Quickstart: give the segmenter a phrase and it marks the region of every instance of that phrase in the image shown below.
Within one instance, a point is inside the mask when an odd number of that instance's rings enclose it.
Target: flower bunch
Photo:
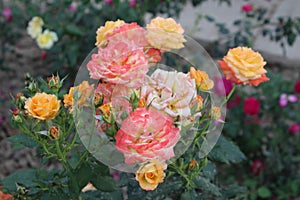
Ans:
[[[37,16],[34,16],[29,22],[27,28],[27,32],[33,40],[34,39],[35,39],[40,49],[50,49],[53,45],[54,43],[58,41],[58,38],[56,33],[47,29],[46,28],[43,32],[43,27],[44,23],[43,19]]]
[[[171,159],[176,157],[174,149],[177,143],[181,140],[183,127],[188,124],[192,124],[200,118],[203,107],[203,99],[198,92],[207,92],[213,88],[214,84],[206,72],[190,67],[190,72],[186,73],[161,69],[157,67],[164,53],[183,48],[186,41],[183,35],[184,29],[171,18],[165,19],[157,16],[144,29],[136,23],[127,23],[121,20],[107,22],[97,30],[96,42],[97,52],[91,55],[91,59],[86,64],[91,79],[96,80],[97,84],[94,93],[94,99],[83,90],[79,88],[79,100],[76,104],[82,109],[82,98],[90,98],[96,108],[97,127],[104,137],[110,138],[114,143],[115,147],[124,157],[125,164],[139,166],[135,176],[144,190],[154,190],[163,179],[165,175],[163,171],[167,166]],[[220,119],[220,109],[211,105],[210,117],[216,120]],[[64,103],[67,108],[74,101],[68,99],[74,95],[72,87],[68,95],[64,95]],[[195,137],[192,133],[190,137]]]

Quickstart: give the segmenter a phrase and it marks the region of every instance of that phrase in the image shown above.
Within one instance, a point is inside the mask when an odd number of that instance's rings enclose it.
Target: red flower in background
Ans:
[[[241,7],[242,11],[245,11],[243,12],[248,13],[252,11],[253,9],[253,8],[252,4],[248,3],[250,4],[245,4]]]
[[[297,81],[294,87],[295,93],[296,93],[300,94],[300,80],[298,81]]]
[[[261,160],[256,160],[254,161],[253,162],[251,166],[250,171],[250,172],[254,174],[256,176],[258,176],[261,172],[263,169],[264,171],[265,165]]]
[[[300,132],[300,124],[298,123],[292,125],[288,128],[290,129],[288,130],[291,135],[295,135],[296,133]]]
[[[4,15],[5,21],[6,22],[11,22],[13,17],[12,14],[11,9],[9,7],[5,8],[2,12],[3,17]]]
[[[230,109],[239,105],[241,100],[241,99],[240,95],[236,95],[235,97],[230,99],[227,103],[227,108]]]
[[[244,111],[246,115],[257,115],[259,113],[260,109],[260,102],[254,97],[251,97],[247,98],[244,102]]]

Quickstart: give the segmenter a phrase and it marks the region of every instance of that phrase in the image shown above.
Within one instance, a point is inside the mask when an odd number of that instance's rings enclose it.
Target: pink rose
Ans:
[[[300,132],[300,124],[298,123],[292,125],[288,128],[290,129],[288,130],[291,135],[295,135],[295,134]]]
[[[218,96],[222,96],[226,95],[226,96],[230,93],[233,88],[233,83],[225,78],[224,77],[220,78],[222,77],[215,77],[215,91]],[[224,92],[222,91],[225,90]],[[224,93],[225,91],[225,95]]]
[[[115,137],[116,141],[116,148],[124,154],[125,158],[125,163],[129,164],[133,164],[148,161],[155,159],[162,161],[168,160],[174,156],[173,148],[180,139],[180,133],[179,129],[174,126],[170,118],[159,112],[149,109],[148,111],[144,108],[137,108],[135,111],[131,112],[129,116],[122,122],[121,127],[118,131]]]
[[[130,7],[135,7],[136,5],[136,1],[134,0],[129,0],[129,3]]]
[[[138,88],[142,85],[144,81],[144,77],[148,70],[148,62],[145,55],[142,50],[138,49],[133,42],[118,41],[118,42],[109,43],[106,48],[99,48],[97,54],[93,54],[90,61],[88,62],[87,67],[90,73],[90,77],[93,79],[96,79],[104,81],[110,84],[118,84],[125,85],[128,87]]]
[[[256,176],[258,176],[261,172],[261,171],[265,169],[265,164],[260,160],[256,160],[254,161],[253,162],[251,166],[250,171],[250,172],[254,174]]]
[[[12,17],[11,9],[8,7],[6,8],[2,11],[2,15],[4,16],[5,20],[5,22],[9,22],[12,21],[13,15]]]
[[[246,115],[257,115],[259,113],[260,109],[260,104],[259,100],[254,97],[250,97],[246,99],[245,98],[244,105],[244,111]]]
[[[299,100],[298,99],[296,95],[288,95],[284,93],[280,95],[279,103],[282,108],[287,106],[288,102],[295,103]]]
[[[243,12],[248,13],[252,11],[253,9],[253,8],[252,4],[248,3],[250,4],[245,4],[241,7],[242,11],[245,11]]]

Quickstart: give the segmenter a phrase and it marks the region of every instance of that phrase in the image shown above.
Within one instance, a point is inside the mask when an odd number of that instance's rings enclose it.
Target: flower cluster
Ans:
[[[183,35],[184,29],[171,18],[165,19],[157,16],[144,29],[136,23],[127,23],[121,20],[107,22],[97,30],[96,43],[97,53],[92,54],[90,59],[86,65],[91,79],[97,80],[98,84],[94,92],[94,103],[96,107],[97,129],[115,142],[115,147],[124,157],[125,164],[140,166],[135,178],[139,181],[141,187],[146,190],[154,190],[163,180],[165,175],[163,170],[167,168],[167,163],[176,156],[174,150],[175,146],[182,139],[181,131],[184,123],[192,123],[196,117],[200,118],[203,107],[203,98],[199,95],[199,91],[207,92],[213,88],[214,84],[206,72],[190,67],[190,72],[186,73],[161,69],[157,67],[164,53],[177,49],[183,48],[186,41]],[[220,108],[212,106],[210,114],[212,119],[216,120],[220,119]],[[64,105],[68,107],[71,101],[67,99],[74,92],[70,90],[69,94],[64,97]],[[79,89],[79,94],[89,97],[91,96]],[[79,100],[77,105],[81,104]]]
[[[35,16],[29,22],[27,28],[27,32],[33,40],[34,39],[35,39],[40,49],[50,49],[53,45],[54,43],[58,41],[58,38],[56,33],[47,29],[46,28],[43,32],[43,28],[44,22],[42,18]]]

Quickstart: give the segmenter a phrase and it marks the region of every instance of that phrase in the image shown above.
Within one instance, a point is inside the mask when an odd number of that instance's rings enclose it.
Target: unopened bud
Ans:
[[[54,89],[56,90],[60,89],[61,85],[62,87],[59,76],[55,76],[53,75],[52,77],[48,77],[47,79],[49,88],[52,90]]]
[[[107,103],[99,107],[99,111],[100,110],[104,120],[109,123],[111,123],[111,103]]]
[[[219,120],[221,116],[221,112],[220,107],[215,107],[215,106],[211,108],[210,112],[210,116],[215,120]]]
[[[194,158],[189,164],[189,168],[190,170],[194,169],[195,166],[199,164],[197,162]]]
[[[60,133],[58,127],[54,126],[52,126],[49,130],[49,134],[51,138],[55,140],[59,139],[60,135]]]
[[[15,112],[12,118],[12,120],[18,123],[22,123],[22,121],[23,121],[21,116],[17,114],[15,116]]]

